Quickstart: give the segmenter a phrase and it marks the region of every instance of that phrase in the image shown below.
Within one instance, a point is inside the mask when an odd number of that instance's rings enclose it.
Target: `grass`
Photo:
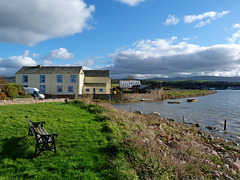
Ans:
[[[166,99],[171,99],[182,98],[191,97],[202,96],[211,94],[215,93],[214,91],[206,90],[186,90],[174,89],[172,90],[164,90],[164,95],[165,99],[168,98]]]
[[[101,114],[105,111],[102,107],[89,104],[89,105],[79,102],[71,102],[69,103],[48,103],[24,105],[13,105],[1,106],[0,111],[1,116],[0,121],[0,179],[23,179],[27,178],[42,179],[114,179],[122,177],[117,168],[110,162],[114,160],[114,153],[116,153],[116,149],[111,129],[108,125],[108,118]],[[57,133],[58,135],[56,142],[57,149],[57,153],[45,152],[36,158],[33,158],[35,145],[35,138],[27,136],[28,126],[25,116],[26,115],[33,121],[46,121],[45,127],[49,133]]]
[[[185,125],[176,123],[172,123],[154,116],[137,114],[120,110],[116,110],[107,104],[88,104],[78,101],[65,103],[45,103],[25,105],[9,105],[0,107],[0,175],[0,179],[25,179],[27,178],[36,179],[117,179],[121,180],[144,179],[213,179],[215,171],[225,174],[235,179],[240,179],[240,171],[231,172],[223,167],[227,163],[221,155],[215,156],[212,152],[227,145],[222,139],[216,139],[214,144],[208,140],[207,135],[201,135],[202,133],[194,127],[189,127]],[[57,153],[45,152],[36,158],[33,158],[35,145],[35,138],[27,136],[28,126],[25,116],[26,115],[33,121],[46,121],[45,126],[49,133],[58,133],[56,145],[57,147]],[[233,158],[240,158],[239,151],[231,149],[221,148],[221,152]]]

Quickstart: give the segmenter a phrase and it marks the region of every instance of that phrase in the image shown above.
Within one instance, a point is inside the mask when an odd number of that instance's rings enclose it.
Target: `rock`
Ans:
[[[160,113],[156,112],[153,112],[148,115],[153,115],[160,116]]]
[[[197,122],[195,125],[196,127],[200,127],[200,126]]]
[[[223,167],[224,169],[229,170],[230,170],[229,165],[228,164],[224,164]]]
[[[172,118],[170,118],[166,120],[170,121],[174,121],[176,120]]]
[[[233,164],[233,162],[231,158],[225,158],[225,161],[229,164]]]
[[[143,143],[148,144],[149,143],[149,139],[145,138],[143,139]]]
[[[212,172],[214,177],[216,178],[220,178],[222,175],[222,173],[216,170]]]
[[[215,157],[219,157],[218,153],[214,150],[212,150],[212,155]]]
[[[234,168],[238,171],[240,171],[240,162],[233,162],[232,164]]]
[[[231,169],[231,171],[233,175],[237,175],[237,172],[233,169]]]
[[[136,113],[142,115],[143,115],[143,112],[138,110],[137,110],[133,113]]]
[[[213,126],[206,126],[207,129],[212,130],[217,130],[217,128]]]
[[[210,140],[214,140],[214,137],[211,135],[209,135],[208,138]]]
[[[226,180],[235,180],[233,178],[228,175],[229,174],[224,173],[224,176]]]

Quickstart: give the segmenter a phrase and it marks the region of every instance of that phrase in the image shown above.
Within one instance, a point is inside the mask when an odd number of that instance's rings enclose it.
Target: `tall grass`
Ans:
[[[0,107],[0,179],[23,179],[27,178],[42,179],[117,179],[124,177],[113,164],[114,158],[114,153],[116,153],[117,145],[114,140],[111,129],[108,122],[108,118],[102,114],[105,110],[98,106],[90,104],[85,104],[77,101],[68,103],[45,103],[25,105],[9,105]],[[28,130],[28,125],[24,115],[27,115],[31,121],[46,121],[45,128],[50,133],[57,133],[56,143],[57,153],[45,152],[36,158],[33,158],[35,145],[35,141],[34,137],[27,136]]]

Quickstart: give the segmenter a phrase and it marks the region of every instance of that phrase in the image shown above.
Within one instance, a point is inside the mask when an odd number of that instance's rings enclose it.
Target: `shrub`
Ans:
[[[6,96],[7,95],[3,92],[0,92],[0,96],[1,100],[5,100]]]
[[[11,98],[11,99],[15,98],[13,97],[18,95],[18,89],[15,84],[7,84],[6,87],[6,92],[7,96]]]

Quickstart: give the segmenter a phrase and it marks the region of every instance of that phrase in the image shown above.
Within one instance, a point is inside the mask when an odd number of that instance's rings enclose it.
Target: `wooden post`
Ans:
[[[224,131],[226,131],[226,120],[224,120]]]
[[[130,111],[131,113],[131,109],[130,107]]]
[[[183,114],[183,123],[185,123],[185,119]]]

